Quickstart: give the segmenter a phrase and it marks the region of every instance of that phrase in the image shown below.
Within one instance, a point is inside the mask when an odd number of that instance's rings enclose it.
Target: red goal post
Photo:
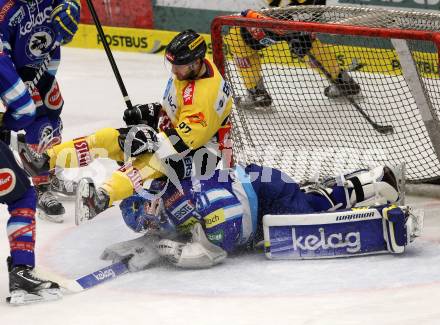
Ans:
[[[214,62],[227,80],[231,83],[234,100],[247,94],[235,58],[249,50],[235,48],[235,54],[225,40],[232,29],[254,28],[287,32],[304,32],[316,34],[326,48],[335,47],[335,53],[340,53],[363,65],[350,73],[362,89],[360,95],[347,98],[329,99],[322,95],[322,89],[330,84],[323,72],[306,64],[307,58],[294,58],[286,46],[274,45],[257,51],[262,67],[262,78],[273,101],[271,108],[266,110],[245,110],[234,107],[232,116],[233,128],[233,148],[235,160],[247,163],[253,162],[280,168],[301,181],[307,181],[341,172],[382,164],[395,165],[405,163],[408,180],[417,182],[440,178],[440,78],[438,74],[440,51],[440,14],[412,12],[354,7],[324,6],[302,6],[296,7],[258,10],[268,19],[249,18],[238,15],[216,17],[212,22],[211,30]],[[392,126],[394,134],[379,134],[371,122]],[[389,62],[400,66],[390,72]],[[426,59],[430,68],[420,63],[421,57]],[[337,38],[328,43],[326,38]],[[385,59],[379,56],[386,52]],[[348,70],[347,65],[339,68]]]

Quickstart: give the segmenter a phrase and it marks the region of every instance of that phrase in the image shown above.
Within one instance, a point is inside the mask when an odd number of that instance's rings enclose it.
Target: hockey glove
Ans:
[[[313,43],[313,38],[311,33],[303,32],[295,32],[284,36],[284,38],[287,42],[292,56],[296,56],[302,58],[307,55],[312,47]]]
[[[162,106],[160,103],[151,103],[147,104],[140,104],[136,105],[131,109],[125,109],[123,119],[127,125],[145,124],[151,127],[156,130],[158,125],[159,116]]]
[[[154,153],[158,147],[156,133],[151,127],[147,126],[140,125],[138,126],[134,126],[130,128],[124,128],[117,130],[121,133],[118,137],[118,142],[120,147],[124,152],[126,156],[135,157],[145,153]]]
[[[51,14],[51,16],[53,27],[57,35],[57,39],[56,40],[62,44],[66,44],[70,42],[78,29],[78,24],[80,20],[80,3],[75,0],[66,0],[54,8]]]

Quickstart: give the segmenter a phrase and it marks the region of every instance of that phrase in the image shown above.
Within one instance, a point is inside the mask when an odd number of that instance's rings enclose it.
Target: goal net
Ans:
[[[395,165],[405,163],[407,179],[416,182],[440,178],[440,137],[438,117],[440,105],[439,48],[440,14],[334,6],[300,6],[286,8],[266,9],[248,13],[248,17],[238,15],[217,17],[212,23],[212,36],[214,61],[231,85],[235,105],[232,116],[233,130],[233,152],[235,161],[247,163],[252,162],[281,169],[300,181],[310,181],[327,176],[382,164]],[[340,92],[339,97],[329,97],[325,89],[331,87],[344,91],[345,84],[340,73],[347,75],[361,89],[357,94]],[[271,97],[271,105],[240,105],[244,100],[254,100],[265,91]]]

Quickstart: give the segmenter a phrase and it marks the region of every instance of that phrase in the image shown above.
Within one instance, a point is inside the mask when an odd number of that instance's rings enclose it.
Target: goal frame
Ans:
[[[295,31],[335,34],[338,35],[347,35],[371,37],[380,37],[394,39],[406,39],[432,41],[436,46],[440,64],[440,32],[409,30],[405,30],[393,28],[384,28],[360,26],[341,24],[335,24],[278,20],[274,19],[270,19],[266,20],[262,19],[248,18],[240,16],[228,15],[230,16],[219,16],[214,18],[211,25],[211,35],[213,58],[214,62],[222,75],[224,76],[225,72],[223,48],[223,43],[221,35],[222,26],[253,27],[257,27],[265,29],[277,29]]]
[[[277,29],[291,31],[296,31],[342,35],[370,37],[377,37],[393,39],[405,41],[408,40],[415,40],[430,41],[435,45],[437,52],[437,60],[439,68],[440,66],[440,32],[393,28],[373,27],[344,24],[291,21],[270,18],[264,19],[248,18],[238,15],[216,16],[211,25],[211,33],[213,60],[223,77],[227,78],[225,74],[225,55],[223,51],[224,45],[222,35],[222,27],[256,27],[266,29]],[[416,100],[418,109],[437,157],[440,161],[440,122],[430,101],[426,96],[414,96]],[[409,85],[417,91],[421,85],[417,80],[415,84],[408,81]],[[414,71],[415,65],[413,60],[405,63],[413,66],[409,69]],[[404,70],[402,66],[402,71],[405,75]]]

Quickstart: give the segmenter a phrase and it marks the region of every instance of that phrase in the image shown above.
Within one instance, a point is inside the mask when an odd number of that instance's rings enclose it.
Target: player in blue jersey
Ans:
[[[32,152],[36,154],[42,149],[49,147],[56,143],[60,142],[61,132],[61,123],[60,114],[64,103],[55,77],[60,60],[60,44],[65,44],[71,41],[77,29],[80,13],[80,5],[78,0],[0,0],[0,37],[3,44],[4,62],[13,69],[2,70],[2,74],[7,78],[8,83],[0,85],[0,92],[6,111],[4,122],[5,127],[13,131],[25,130],[25,142],[32,148]],[[64,209],[51,192],[47,191],[50,185],[50,175],[46,173],[33,178],[33,182],[39,195],[37,206],[41,215],[56,221],[61,221]],[[38,72],[43,72],[42,77],[37,77]]]
[[[13,74],[15,69],[7,55],[1,51],[1,39],[0,42],[0,87],[7,90],[2,92],[1,97],[8,109],[5,114],[0,113],[0,203],[7,205],[10,216],[6,226],[10,245],[10,255],[8,259],[9,285],[11,296],[8,301],[13,304],[21,304],[48,299],[55,299],[61,296],[59,286],[53,282],[36,278],[32,271],[35,265],[34,247],[35,243],[35,212],[37,200],[35,190],[31,185],[27,175],[17,163],[8,145],[10,130],[20,130],[30,125],[35,117],[35,106],[29,95],[23,82]]]
[[[116,260],[129,255],[133,256],[129,261],[129,267],[135,270],[149,265],[161,256],[180,267],[208,267],[216,264],[226,257],[227,253],[232,253],[244,248],[253,247],[263,239],[262,217],[267,214],[288,214],[311,213],[362,206],[379,202],[386,204],[396,202],[399,196],[397,180],[393,171],[389,167],[379,166],[369,171],[363,170],[345,176],[343,181],[329,180],[318,186],[314,185],[302,188],[287,175],[279,170],[251,164],[245,167],[238,166],[229,170],[217,170],[212,177],[203,179],[195,178],[182,180],[177,185],[171,182],[153,183],[151,190],[161,193],[154,199],[142,194],[138,194],[124,200],[120,205],[123,217],[128,226],[135,231],[149,234],[152,245],[145,245],[144,239],[135,240],[128,244],[116,244],[106,249],[102,258]],[[137,245],[140,241],[143,249],[139,255]]]

